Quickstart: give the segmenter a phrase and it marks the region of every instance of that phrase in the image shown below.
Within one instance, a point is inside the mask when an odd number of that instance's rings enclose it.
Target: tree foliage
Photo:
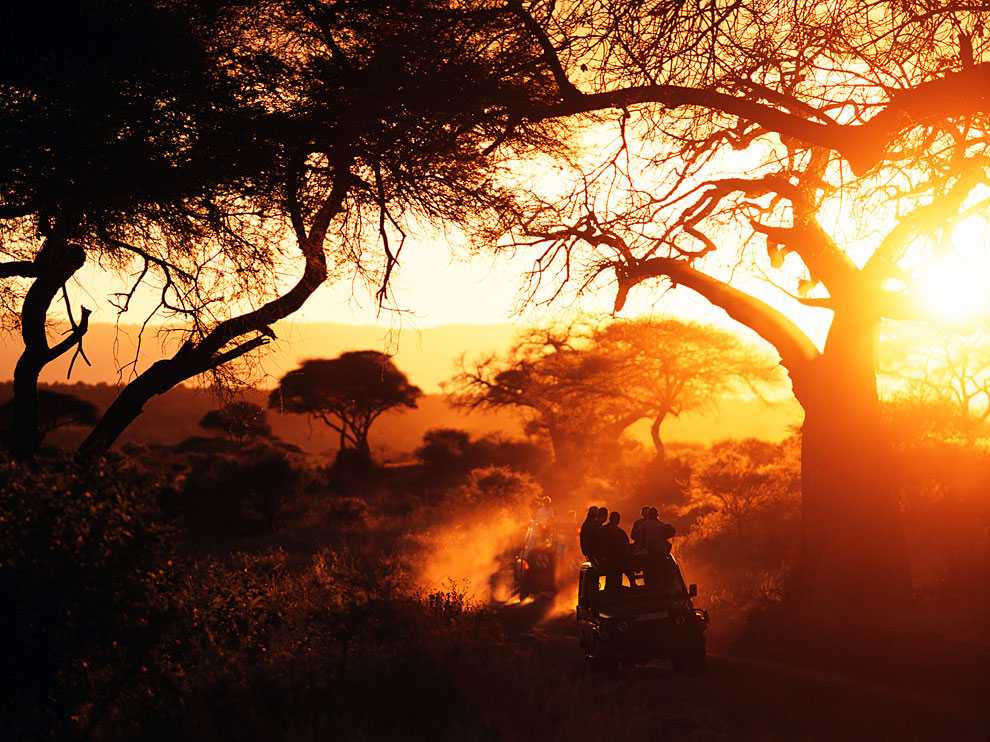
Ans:
[[[71,394],[41,388],[38,392],[38,429],[41,440],[56,428],[71,426],[94,426],[99,418],[99,411],[96,405]],[[0,429],[7,435],[11,434],[14,411],[13,399],[0,405]]]
[[[90,3],[53,16],[42,9],[5,6],[1,26],[10,31],[2,66],[0,213],[0,276],[16,313],[26,347],[14,376],[18,455],[30,456],[36,447],[36,377],[45,365],[73,348],[80,357],[91,310],[74,311],[67,284],[87,259],[123,284],[113,300],[122,315],[137,296],[151,297],[151,318],[171,320],[177,351],[144,369],[135,357],[133,377],[80,448],[80,456],[93,459],[106,451],[150,398],[203,373],[223,381],[275,335],[271,325],[296,311],[325,280],[350,268],[379,285],[381,302],[410,222],[423,219],[465,225],[482,215],[497,224],[512,197],[498,182],[494,143],[512,143],[518,155],[534,145],[559,150],[549,133],[561,124],[522,121],[510,113],[511,105],[543,103],[554,82],[539,41],[515,9],[468,4],[274,0],[260,3],[130,2]],[[64,302],[71,333],[53,345],[46,336],[46,320],[57,298]],[[21,28],[47,28],[32,46]],[[287,269],[299,276],[290,286],[283,278]]]
[[[468,408],[516,408],[526,416],[529,430],[546,434],[552,442],[559,462],[570,466],[613,444],[625,429],[642,418],[650,420],[657,455],[664,456],[659,431],[663,419],[717,403],[718,396],[774,382],[773,364],[732,335],[714,328],[671,320],[641,320],[600,324],[574,324],[561,328],[532,329],[523,334],[505,357],[489,356],[462,370],[452,381],[450,398],[455,405]]]
[[[410,382],[404,373],[397,368],[388,355],[377,351],[367,350],[346,352],[333,359],[311,359],[284,376],[269,397],[269,407],[285,412],[309,415],[321,420],[339,434],[340,451],[354,450],[365,457],[370,456],[368,434],[373,423],[386,411],[403,408],[415,408],[422,391]]]

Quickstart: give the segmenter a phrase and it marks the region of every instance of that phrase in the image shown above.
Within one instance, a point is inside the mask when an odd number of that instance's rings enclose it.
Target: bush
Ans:
[[[180,493],[170,505],[173,512],[182,516],[191,533],[197,537],[222,540],[260,533],[276,531],[289,504],[303,487],[305,476],[300,466],[285,451],[271,445],[259,444],[234,453],[194,456]]]
[[[3,726],[14,738],[69,738],[86,730],[105,714],[113,696],[136,675],[144,664],[158,624],[150,595],[169,578],[168,527],[156,509],[156,483],[147,481],[139,470],[111,462],[90,470],[80,469],[64,458],[46,458],[28,466],[0,458],[0,591],[4,607],[0,621],[0,635],[5,643],[0,666]]]

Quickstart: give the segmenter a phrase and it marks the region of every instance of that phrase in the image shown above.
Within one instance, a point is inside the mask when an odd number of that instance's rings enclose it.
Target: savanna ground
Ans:
[[[276,440],[197,438],[175,447],[130,448],[95,470],[81,471],[53,450],[31,467],[3,462],[0,577],[4,598],[4,725],[15,739],[455,739],[459,740],[736,739],[984,739],[986,734],[986,454],[977,443],[926,438],[901,443],[897,469],[914,558],[915,602],[891,610],[863,594],[860,606],[835,606],[835,616],[803,616],[790,598],[797,531],[797,442],[729,441],[709,447],[673,447],[666,468],[632,445],[613,452],[557,506],[559,515],[601,501],[631,516],[642,502],[655,502],[678,528],[677,553],[687,580],[700,584],[699,604],[711,611],[710,668],[702,675],[682,675],[660,662],[604,675],[589,672],[573,635],[573,584],[563,569],[557,599],[518,605],[490,604],[486,585],[497,555],[516,544],[547,468],[538,446],[488,437],[452,449],[444,443],[464,436],[433,434],[408,465],[357,471],[343,466],[319,468]]]

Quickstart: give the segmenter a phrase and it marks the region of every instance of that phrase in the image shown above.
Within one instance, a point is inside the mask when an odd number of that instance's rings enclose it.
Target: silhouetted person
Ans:
[[[657,508],[649,508],[646,519],[640,529],[641,539],[636,543],[644,549],[643,563],[644,577],[647,587],[654,589],[661,589],[666,582],[669,569],[671,546],[669,541],[676,533],[674,527],[659,520]]]
[[[613,594],[619,591],[621,587],[622,574],[628,570],[631,555],[629,538],[623,529],[619,525],[621,515],[617,511],[613,511],[608,517],[608,523],[603,529],[600,537],[603,567],[606,578],[605,591]]]
[[[591,506],[588,510],[587,516],[585,520],[581,525],[579,538],[581,551],[588,560],[594,562],[597,560],[596,543],[601,526],[598,506]]]
[[[661,553],[670,554],[671,545],[668,539],[672,538],[676,532],[673,526],[659,520],[657,508],[647,508],[646,516],[642,521],[638,521],[639,526],[638,537],[635,541],[637,545],[642,548],[648,553]]]
[[[641,509],[641,517],[635,521],[631,529],[630,534],[631,539],[637,546],[641,546],[641,538],[642,540],[641,530],[642,524],[646,522],[650,510],[650,506],[643,506]]]

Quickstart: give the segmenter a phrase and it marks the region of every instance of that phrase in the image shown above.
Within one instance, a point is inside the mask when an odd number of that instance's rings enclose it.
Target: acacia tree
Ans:
[[[604,355],[615,364],[613,387],[616,393],[639,404],[644,417],[651,420],[650,432],[657,458],[662,461],[666,454],[659,430],[666,419],[717,404],[718,398],[748,390],[758,394],[761,389],[777,385],[781,380],[772,362],[732,334],[709,326],[672,320],[639,319],[613,322],[595,329],[589,340],[594,352]]]
[[[534,198],[512,235],[514,246],[540,245],[535,276],[582,277],[582,287],[615,282],[617,311],[635,287],[667,283],[692,289],[760,335],[776,348],[805,414],[802,441],[803,582],[811,599],[873,591],[895,597],[908,593],[907,560],[898,504],[886,478],[887,450],[881,434],[874,346],[878,323],[917,315],[902,267],[906,252],[932,250],[926,242],[961,216],[983,210],[979,187],[986,182],[990,64],[981,60],[986,52],[984,4],[903,2],[776,3],[744,0],[730,3],[587,3],[531,5],[531,18],[544,32],[547,61],[557,73],[558,99],[552,106],[519,110],[523,119],[576,118],[588,122],[614,121],[616,147],[596,162],[601,146],[577,163],[574,192],[562,198]],[[821,349],[793,318],[815,309],[828,333]],[[763,284],[743,278],[747,272],[770,279]]]
[[[899,334],[888,334],[880,349],[880,372],[901,384],[903,392],[898,399],[909,407],[927,407],[930,413],[943,412],[944,416],[942,423],[972,439],[978,436],[990,417],[990,343],[984,331],[974,330],[957,336],[947,335],[941,331],[922,333],[916,331]]]
[[[43,441],[48,434],[61,427],[76,426],[93,427],[99,418],[99,410],[95,404],[71,394],[40,388],[37,393],[37,403],[38,433],[39,441]],[[12,399],[0,405],[0,427],[6,437],[12,434],[15,406]]]
[[[515,9],[470,4],[276,0],[268,2],[116,2],[90,2],[54,15],[41,6],[4,5],[0,28],[46,28],[33,44],[28,33],[5,34],[0,99],[0,277],[22,280],[4,287],[3,298],[15,302],[25,350],[15,372],[15,454],[29,457],[37,447],[37,377],[44,365],[75,348],[80,357],[90,311],[75,318],[67,284],[87,259],[127,283],[113,299],[122,314],[145,286],[158,295],[157,307],[142,322],[166,318],[179,350],[140,371],[136,357],[129,381],[78,450],[82,459],[95,459],[107,450],[153,396],[205,373],[221,379],[274,337],[271,325],[295,312],[328,277],[348,266],[385,288],[403,245],[407,217],[464,225],[481,214],[494,224],[507,209],[508,194],[495,181],[494,143],[511,143],[518,154],[535,144],[552,147],[559,124],[518,122],[509,111],[513,105],[546,103],[554,82],[537,39]],[[49,310],[61,295],[71,324],[68,336],[53,343],[45,332]],[[299,278],[287,288],[284,274],[296,263]]]
[[[733,391],[737,384],[757,384],[772,378],[772,367],[729,333],[695,324],[644,319],[603,324],[576,323],[562,328],[535,328],[523,333],[504,358],[493,354],[468,366],[462,361],[462,371],[451,380],[449,399],[456,406],[472,409],[512,408],[522,412],[529,430],[547,435],[553,445],[556,472],[566,483],[575,479],[605,451],[611,451],[623,431],[638,420],[649,419],[657,457],[663,459],[664,450],[659,431],[663,419],[714,403],[719,395]]]
[[[269,407],[285,412],[309,415],[322,421],[339,435],[339,452],[354,451],[364,460],[370,460],[369,432],[372,425],[386,411],[402,408],[415,408],[423,390],[411,384],[405,374],[397,368],[388,355],[376,350],[346,352],[333,359],[312,359],[285,375],[269,396]]]
[[[581,337],[585,330],[572,325],[558,328],[533,328],[522,333],[504,357],[493,354],[469,364],[462,358],[460,372],[446,385],[449,400],[454,406],[469,409],[514,409],[523,413],[528,432],[547,436],[553,449],[555,471],[567,480],[575,478],[596,459],[596,453],[617,440],[625,428],[644,416],[640,401],[616,393],[613,360],[588,350]]]

